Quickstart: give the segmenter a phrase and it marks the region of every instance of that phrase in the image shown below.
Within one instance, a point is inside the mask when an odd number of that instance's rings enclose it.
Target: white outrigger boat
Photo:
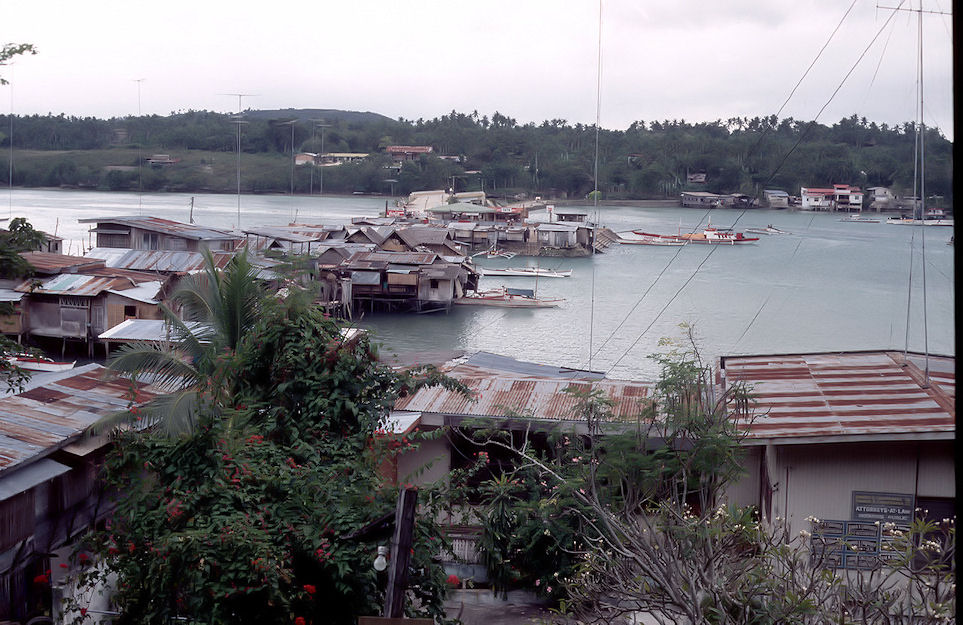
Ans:
[[[44,357],[39,357],[27,354],[14,354],[6,357],[7,361],[18,368],[30,371],[45,372],[56,372],[67,371],[71,369],[75,366],[76,362],[56,361],[50,358]]]
[[[793,234],[788,231],[782,230],[771,225],[767,225],[767,227],[763,228],[757,228],[753,227],[749,228],[746,228],[746,232],[757,234],[773,235],[782,234]]]
[[[478,292],[472,295],[467,295],[453,300],[455,304],[468,305],[480,305],[511,308],[547,308],[556,307],[565,300],[561,298],[537,298],[533,290],[527,289],[502,288],[494,290]]]
[[[478,267],[479,273],[484,276],[534,277],[557,278],[570,277],[572,274],[572,270],[554,270],[546,268],[534,267],[518,267],[498,268]]]

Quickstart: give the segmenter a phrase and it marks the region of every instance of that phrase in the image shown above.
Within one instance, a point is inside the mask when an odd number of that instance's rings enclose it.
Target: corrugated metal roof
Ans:
[[[132,388],[129,380],[116,377],[105,378],[105,368],[95,364],[89,364],[75,369],[61,377],[16,395],[0,398],[0,473],[9,468],[17,466],[79,437],[85,429],[103,416],[127,408]],[[138,393],[145,402],[157,396],[157,389],[138,383]]]
[[[50,459],[44,458],[15,471],[7,471],[0,473],[0,502],[34,487],[46,481],[70,471],[70,467]]]
[[[199,252],[148,250],[137,250],[122,248],[93,248],[86,256],[103,260],[108,268],[118,268],[141,271],[166,272],[187,272],[203,270],[205,266],[204,255]],[[234,252],[212,251],[216,268],[223,269],[233,256]]]
[[[125,341],[162,342],[169,339],[165,320],[128,319],[101,334],[97,337],[102,340]],[[202,322],[185,322],[186,326],[193,331],[197,331],[209,325]]]
[[[26,281],[14,289],[19,292],[54,295],[69,295],[93,297],[108,289],[129,285],[129,281],[123,278],[95,276],[79,274],[61,274],[43,281],[37,287],[35,281]]]
[[[15,291],[11,289],[4,288],[0,288],[0,302],[18,302],[24,297],[25,293]]]
[[[78,256],[73,256],[43,252],[21,252],[20,256],[30,264],[37,272],[46,274],[57,273],[70,268],[85,269],[105,265],[100,259]]]
[[[162,281],[151,281],[138,284],[137,286],[126,289],[106,289],[111,293],[119,295],[133,300],[151,304],[158,304],[159,300],[158,296],[163,285]]]
[[[119,224],[196,240],[219,240],[240,238],[235,234],[227,231],[155,217],[131,216],[121,216],[119,217],[87,218],[77,220],[81,223],[113,224]]]
[[[930,386],[923,385],[922,356],[914,353],[904,364],[902,352],[874,352],[822,353],[815,354],[724,357],[721,361],[726,383],[743,382],[749,385],[756,402],[754,412],[756,416],[748,428],[750,439],[802,439],[807,437],[949,435],[955,432],[955,358],[930,356]]]
[[[370,252],[357,252],[348,260],[348,264],[353,265],[357,263],[385,263],[411,265],[425,265],[433,263],[438,256],[433,253],[411,252],[397,252],[374,251]]]
[[[599,389],[613,402],[612,415],[618,421],[635,419],[644,409],[650,396],[650,385],[641,382],[600,379],[586,380],[571,379],[568,370],[514,361],[517,365],[510,367],[505,357],[482,356],[475,364],[470,361],[446,364],[442,371],[464,383],[470,390],[474,399],[440,387],[424,388],[412,395],[399,399],[393,409],[407,411],[448,415],[498,417],[518,416],[557,421],[574,419],[579,400],[564,389],[572,388],[580,390]],[[563,377],[552,377],[555,373]]]

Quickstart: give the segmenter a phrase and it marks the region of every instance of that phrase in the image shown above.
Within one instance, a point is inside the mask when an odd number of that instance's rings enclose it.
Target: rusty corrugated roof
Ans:
[[[104,262],[99,259],[80,256],[75,256],[35,251],[33,252],[21,252],[20,256],[30,264],[38,273],[47,274],[59,273],[69,269],[76,271],[84,270],[104,266]]]
[[[0,398],[0,472],[18,465],[79,438],[85,429],[103,416],[126,409],[131,395],[131,381],[116,377],[104,378],[105,369],[99,365],[91,364],[76,369],[65,375],[16,395]],[[138,383],[138,394],[144,403],[157,396],[157,389]]]
[[[390,263],[395,264],[418,265],[426,265],[431,264],[436,260],[437,256],[435,253],[371,251],[373,252],[358,252],[354,254],[348,260],[346,264],[353,266],[357,265],[374,266],[379,263],[384,264]]]
[[[923,355],[911,354],[904,363],[902,352],[880,351],[786,355],[724,357],[720,362],[728,386],[737,381],[748,384],[755,399],[755,418],[749,426],[749,439],[796,439],[853,436],[952,436],[955,431],[955,358],[930,356],[930,385],[924,384]]]
[[[634,420],[644,409],[650,396],[650,386],[641,382],[602,379],[580,380],[496,370],[464,363],[442,368],[445,373],[459,380],[471,390],[472,398],[440,387],[424,388],[410,396],[399,399],[395,404],[395,410],[463,416],[492,417],[524,417],[557,421],[574,419],[579,400],[565,389],[599,389],[613,402],[612,415],[618,421]]]
[[[181,273],[203,270],[205,266],[204,255],[200,252],[149,250],[136,250],[124,248],[94,248],[87,253],[88,257],[102,259],[108,268],[114,268],[141,271]],[[233,256],[234,252],[212,251],[213,256],[216,267],[223,269]]]
[[[93,297],[108,289],[122,289],[130,286],[130,282],[127,278],[96,276],[81,274],[61,274],[39,282],[32,280],[26,281],[16,287],[15,291],[34,294],[53,295],[66,295],[88,297]]]
[[[195,240],[234,240],[243,238],[231,232],[203,226],[154,217],[136,216],[122,216],[118,217],[87,218],[79,219],[79,223],[97,223],[99,228],[101,224],[115,224],[168,234]]]

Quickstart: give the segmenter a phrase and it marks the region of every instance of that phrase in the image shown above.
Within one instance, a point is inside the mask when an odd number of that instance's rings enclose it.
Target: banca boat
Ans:
[[[56,372],[67,371],[71,369],[75,366],[76,362],[56,361],[50,358],[41,356],[35,356],[28,354],[13,354],[6,357],[7,361],[19,368],[30,371],[45,372]]]
[[[767,225],[767,227],[763,228],[747,228],[746,231],[747,232],[755,234],[776,235],[781,234],[793,234],[788,231],[782,230],[771,225]]]
[[[565,300],[561,298],[537,298],[533,289],[502,288],[493,290],[478,292],[472,295],[467,295],[453,300],[455,304],[470,305],[479,305],[512,308],[547,308],[556,307]]]
[[[758,241],[759,237],[747,237],[741,232],[734,232],[730,229],[722,229],[714,227],[710,223],[702,232],[682,233],[675,235],[665,235],[649,233],[633,229],[634,234],[644,238],[658,239],[670,241],[679,241],[697,244],[740,244]]]
[[[572,270],[554,270],[546,268],[534,267],[518,267],[498,268],[478,267],[479,273],[484,276],[534,277],[555,278],[570,277],[572,274]]]

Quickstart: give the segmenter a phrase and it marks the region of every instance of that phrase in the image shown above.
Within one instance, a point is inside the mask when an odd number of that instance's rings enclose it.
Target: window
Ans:
[[[433,289],[438,289],[439,287],[439,280],[435,279],[431,279],[430,282],[430,288]]]
[[[136,305],[124,305],[124,315],[125,319],[137,318],[137,309]]]

